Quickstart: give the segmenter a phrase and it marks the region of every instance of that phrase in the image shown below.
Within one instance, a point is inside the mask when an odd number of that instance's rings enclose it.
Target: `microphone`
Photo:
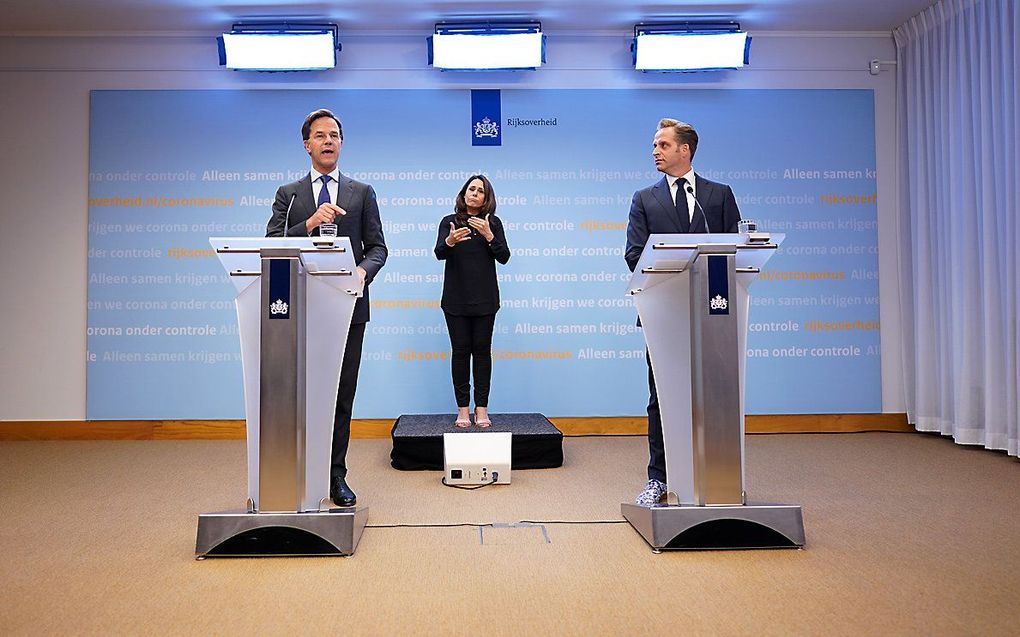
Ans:
[[[285,237],[289,236],[289,217],[291,210],[293,204],[297,194],[296,192],[292,194],[290,201],[286,210],[285,218],[285,222],[284,226],[283,235]],[[707,220],[706,223],[707,226]]]
[[[701,210],[702,214],[705,224],[706,233],[710,233],[711,231],[708,224],[707,215],[704,210],[700,203],[694,195],[694,191],[692,185],[688,183],[686,186],[687,193],[691,194],[694,199],[696,207]]]

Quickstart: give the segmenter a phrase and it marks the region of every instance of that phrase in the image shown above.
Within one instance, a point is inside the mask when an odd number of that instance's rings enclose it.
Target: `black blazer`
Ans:
[[[350,239],[356,264],[365,269],[367,274],[364,296],[357,300],[351,324],[366,323],[369,319],[369,291],[368,286],[385,263],[388,253],[384,238],[375,192],[371,186],[351,179],[341,173],[339,178],[336,204],[348,213],[337,218],[338,236],[344,236]],[[309,236],[305,223],[318,208],[312,198],[311,174],[300,180],[280,187],[277,191],[266,233],[267,237],[284,236],[287,209],[292,197],[296,193],[290,212],[286,236],[304,237]],[[310,234],[318,236],[318,227]]]
[[[634,192],[628,220],[625,258],[630,270],[634,270],[650,234],[665,233],[736,233],[740,214],[731,188],[727,185],[705,179],[695,173],[695,194],[700,207],[695,207],[693,219],[684,218],[678,213],[670,192],[669,184],[665,176],[653,186]],[[708,229],[705,228],[705,217],[708,221]]]
[[[457,316],[482,316],[496,313],[499,308],[499,294],[495,262],[506,265],[511,255],[501,221],[494,213],[488,216],[490,228],[494,236],[492,242],[488,242],[474,229],[469,240],[457,244],[452,248],[446,244],[450,223],[455,222],[456,214],[449,214],[439,224],[437,241],[434,251],[437,259],[445,261],[444,278],[441,307],[446,313]]]

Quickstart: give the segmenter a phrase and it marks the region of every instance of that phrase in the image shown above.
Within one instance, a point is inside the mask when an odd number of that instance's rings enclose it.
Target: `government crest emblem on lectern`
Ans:
[[[721,296],[717,294],[714,298],[710,299],[710,310],[726,310],[728,307],[728,300]]]
[[[498,123],[493,121],[488,117],[484,117],[481,121],[475,123],[475,136],[480,138],[483,137],[497,138],[499,134],[499,127]]]
[[[289,308],[288,304],[281,299],[278,299],[270,305],[270,313],[273,315],[283,314],[287,314]]]

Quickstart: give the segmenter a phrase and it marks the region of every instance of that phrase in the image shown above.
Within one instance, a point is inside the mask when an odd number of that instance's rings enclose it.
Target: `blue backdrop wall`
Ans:
[[[310,165],[298,132],[304,114],[322,105],[333,109],[345,122],[341,171],[376,187],[391,257],[371,288],[373,301],[355,415],[366,418],[452,410],[447,338],[439,302],[443,266],[432,255],[439,220],[452,209],[452,199],[468,174],[484,171],[493,182],[513,256],[501,273],[502,306],[494,339],[493,411],[538,411],[551,415],[639,415],[647,397],[643,343],[631,302],[622,295],[628,273],[622,257],[630,194],[660,178],[651,160],[651,139],[660,116],[672,116],[694,123],[701,137],[695,171],[733,186],[743,215],[770,230],[787,233],[787,241],[755,285],[750,321],[747,400],[748,413],[840,413],[881,411],[873,94],[866,90],[501,90],[498,145],[474,146],[471,90],[277,90],[269,91],[92,91],[90,140],[87,413],[89,419],[211,419],[244,417],[233,290],[208,246],[208,236],[262,236],[276,187],[307,172]]]

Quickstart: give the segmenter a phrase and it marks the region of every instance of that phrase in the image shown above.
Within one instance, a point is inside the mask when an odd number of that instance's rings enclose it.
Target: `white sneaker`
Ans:
[[[655,479],[650,479],[645,488],[635,499],[635,505],[650,507],[660,503],[665,497],[667,493],[667,484]]]

